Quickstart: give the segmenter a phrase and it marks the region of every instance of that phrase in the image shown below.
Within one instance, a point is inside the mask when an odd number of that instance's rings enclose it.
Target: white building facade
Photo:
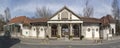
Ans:
[[[31,20],[29,24],[30,24],[30,27],[24,26],[25,25],[20,25],[21,27],[22,33],[21,31],[22,35],[22,36],[26,37],[30,37],[43,39],[48,38],[56,38],[54,39],[58,38],[61,39],[65,38],[72,39],[100,39],[102,37],[103,39],[107,39],[108,37],[112,37],[115,33],[115,24],[114,22],[110,22],[106,25],[102,25],[105,24],[100,21],[103,19],[89,18],[85,17],[81,17],[77,15],[66,7],[63,7],[62,9],[55,13],[52,17],[48,18],[44,18],[32,19]]]

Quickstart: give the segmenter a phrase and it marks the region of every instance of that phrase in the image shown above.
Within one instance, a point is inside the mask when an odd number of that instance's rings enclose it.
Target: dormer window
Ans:
[[[64,20],[68,20],[68,12],[65,11],[61,13],[61,19]]]

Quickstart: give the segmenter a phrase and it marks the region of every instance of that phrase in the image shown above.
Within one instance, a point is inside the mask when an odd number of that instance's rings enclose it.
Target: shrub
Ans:
[[[57,38],[60,38],[60,35],[57,35]]]
[[[73,37],[73,35],[71,35],[70,34],[69,39],[72,39]]]
[[[46,38],[49,38],[48,34],[47,36],[46,34]]]
[[[81,41],[84,37],[82,34],[80,37],[80,39]]]

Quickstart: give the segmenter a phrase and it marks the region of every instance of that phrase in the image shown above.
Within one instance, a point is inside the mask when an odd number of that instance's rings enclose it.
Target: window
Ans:
[[[114,29],[112,29],[112,33],[114,36]]]
[[[98,31],[98,28],[95,30]]]
[[[90,32],[90,28],[88,28],[88,32]]]
[[[32,29],[35,31],[35,28]]]
[[[25,33],[28,34],[28,32]]]
[[[61,19],[64,20],[68,20],[68,13],[65,11],[61,13]]]
[[[109,35],[110,34],[114,34],[114,29],[110,29]]]
[[[43,28],[41,28],[41,31],[43,31]]]

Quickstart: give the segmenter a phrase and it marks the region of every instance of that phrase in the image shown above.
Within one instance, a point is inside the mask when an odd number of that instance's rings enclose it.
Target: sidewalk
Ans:
[[[98,43],[93,40],[48,40],[36,39],[26,38],[28,39],[24,38],[21,38],[21,42],[22,44],[26,44],[39,45],[97,45],[106,44],[113,43],[120,42],[120,36],[119,38],[117,37],[115,38],[114,38],[111,40],[103,40],[102,43],[98,42]]]

